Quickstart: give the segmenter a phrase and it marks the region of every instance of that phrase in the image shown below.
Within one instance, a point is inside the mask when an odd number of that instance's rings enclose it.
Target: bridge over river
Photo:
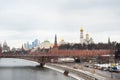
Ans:
[[[19,53],[2,53],[0,54],[0,58],[18,58],[25,59],[38,62],[40,63],[44,63],[51,62],[52,59],[63,58],[67,57],[74,58],[89,57],[95,57],[103,55],[110,55],[114,54],[115,51],[113,50],[51,50],[47,52],[31,52],[26,54],[24,53],[25,54],[21,53],[17,54]]]

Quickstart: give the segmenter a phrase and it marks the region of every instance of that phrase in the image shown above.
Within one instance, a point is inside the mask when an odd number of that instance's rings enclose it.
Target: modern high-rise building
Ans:
[[[36,39],[31,43],[28,42],[24,44],[24,47],[27,49],[31,49],[39,46],[39,41],[40,40]]]
[[[36,39],[32,42],[32,47],[38,47],[39,45],[39,41],[40,40]]]
[[[29,44],[30,46],[29,42],[27,42],[26,47],[28,50],[30,47]]]

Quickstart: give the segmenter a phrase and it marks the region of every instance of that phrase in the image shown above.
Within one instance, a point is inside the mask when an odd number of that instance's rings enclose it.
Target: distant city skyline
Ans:
[[[20,47],[25,43],[28,41],[32,43],[35,39],[37,39],[41,42],[45,41],[43,40],[48,40],[52,43],[54,43],[54,38],[55,34],[57,34],[58,42],[63,38],[68,42],[73,42],[79,43],[80,41],[80,28],[83,27],[84,31],[84,35],[89,32],[90,37],[92,37],[95,43],[100,42],[104,42],[105,44],[108,40],[108,37],[110,37],[111,41],[115,41],[120,42],[120,15],[120,1],[118,0],[56,0],[9,0],[3,0],[1,1],[0,2],[0,43],[3,43],[5,40],[9,46],[12,47]]]

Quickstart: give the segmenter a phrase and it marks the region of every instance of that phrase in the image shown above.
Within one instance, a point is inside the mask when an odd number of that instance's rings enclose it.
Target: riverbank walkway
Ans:
[[[105,75],[104,76],[104,72],[103,75],[98,73],[98,71],[97,73],[95,69],[90,69],[92,68],[88,69],[87,68],[80,65],[70,64],[48,64],[46,65],[51,66],[58,69],[65,71],[65,70],[69,71],[70,74],[73,74],[80,77],[80,79],[78,80],[119,80],[117,79],[116,79],[109,77]]]

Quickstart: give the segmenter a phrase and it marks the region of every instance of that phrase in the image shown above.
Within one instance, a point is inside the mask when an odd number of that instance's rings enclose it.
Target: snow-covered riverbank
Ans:
[[[45,65],[45,67],[59,72],[64,73],[64,70],[60,69],[54,67],[49,65]],[[85,80],[80,77],[74,74],[70,73],[67,75],[70,76],[78,80]]]

